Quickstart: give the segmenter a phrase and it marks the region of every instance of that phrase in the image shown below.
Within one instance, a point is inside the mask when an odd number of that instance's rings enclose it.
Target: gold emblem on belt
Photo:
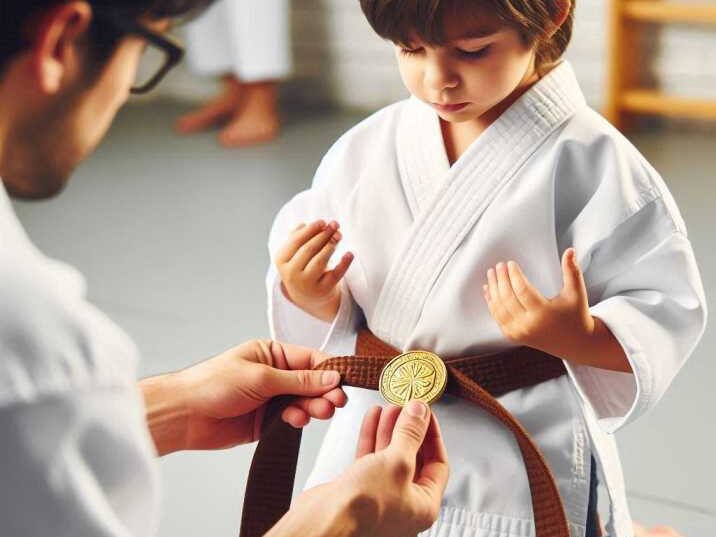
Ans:
[[[402,406],[414,399],[418,399],[428,404],[436,402],[443,394],[447,385],[447,370],[443,361],[435,354],[425,351],[410,351],[394,358],[383,368],[379,381],[379,390],[384,399],[391,404]]]

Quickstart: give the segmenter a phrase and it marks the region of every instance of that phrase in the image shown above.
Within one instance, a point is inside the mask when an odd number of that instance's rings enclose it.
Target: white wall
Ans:
[[[293,0],[292,7],[294,53],[296,66],[294,76],[286,85],[286,95],[292,101],[315,103],[332,102],[350,108],[374,109],[401,98],[406,94],[398,76],[391,46],[375,36],[361,13],[357,0]],[[716,35],[716,29],[683,26],[666,28],[659,34],[659,42],[652,44],[657,52],[653,66],[657,78],[666,90],[685,95],[716,96]],[[578,0],[574,37],[566,56],[572,62],[590,103],[599,109],[603,101],[606,82],[607,4],[606,0]],[[164,92],[181,97],[205,97],[215,90],[215,85],[194,79],[180,68],[164,87]]]

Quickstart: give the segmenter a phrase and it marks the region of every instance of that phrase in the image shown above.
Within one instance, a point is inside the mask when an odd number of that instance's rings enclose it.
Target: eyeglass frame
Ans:
[[[146,40],[150,44],[162,50],[166,59],[164,64],[147,82],[138,87],[129,88],[132,95],[143,95],[153,90],[174,67],[184,58],[185,50],[180,44],[165,36],[144,27],[139,23],[109,9],[99,9],[95,7],[93,11],[99,20],[103,21],[123,33],[138,36]]]

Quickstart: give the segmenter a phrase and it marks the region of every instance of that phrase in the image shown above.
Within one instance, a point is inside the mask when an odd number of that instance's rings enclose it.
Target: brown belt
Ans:
[[[531,386],[562,376],[566,371],[562,361],[541,351],[525,347],[486,355],[444,360],[449,374],[446,393],[471,402],[490,414],[512,432],[520,448],[529,481],[537,537],[570,537],[566,516],[555,480],[542,454],[525,429],[495,398],[514,390]],[[257,446],[250,469],[244,501],[240,537],[259,537],[265,534],[290,508],[302,431],[282,422],[281,412],[290,401],[290,397],[279,397],[271,402],[265,418],[261,439]],[[377,390],[382,369],[394,357],[402,353],[365,330],[359,334],[355,356],[332,358],[322,363],[317,369],[340,371],[343,385]]]

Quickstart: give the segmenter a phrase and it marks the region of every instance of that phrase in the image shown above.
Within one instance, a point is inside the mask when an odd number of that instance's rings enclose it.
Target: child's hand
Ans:
[[[322,320],[329,322],[333,320],[340,305],[340,292],[338,285],[352,263],[353,257],[352,253],[346,253],[333,270],[327,270],[328,263],[342,237],[338,223],[334,221],[327,223],[321,220],[307,225],[301,224],[291,234],[287,243],[278,253],[275,262],[282,281],[284,292],[291,301],[308,313]]]
[[[560,294],[551,299],[546,298],[530,284],[518,264],[512,261],[498,264],[496,268],[489,269],[487,276],[488,283],[482,287],[491,314],[498,324],[507,338],[517,343],[542,350],[553,355],[568,359],[588,340],[595,330],[595,320],[590,313],[586,288],[581,270],[577,264],[574,249],[570,248],[564,254],[562,261],[564,285]]]

